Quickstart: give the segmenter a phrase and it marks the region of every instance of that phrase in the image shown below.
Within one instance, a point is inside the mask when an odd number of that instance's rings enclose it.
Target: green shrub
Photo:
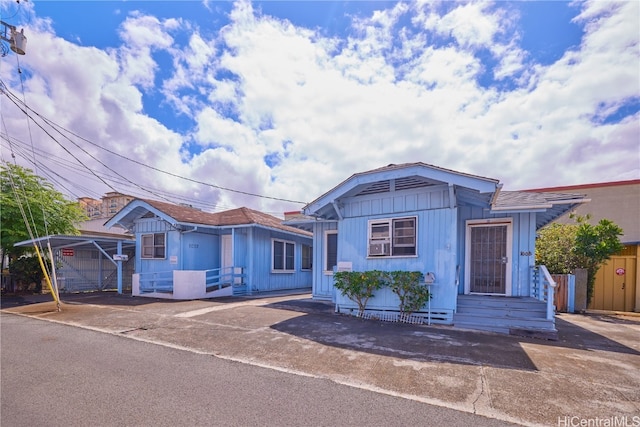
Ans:
[[[343,295],[355,302],[358,306],[359,314],[363,314],[369,299],[374,296],[374,291],[380,289],[385,284],[382,272],[374,270],[373,271],[357,272],[346,272],[342,271],[334,273],[334,285],[336,289],[340,290]]]
[[[393,271],[386,273],[388,285],[393,292],[397,295],[400,301],[399,310],[402,316],[409,316],[413,313],[420,310],[430,299],[431,295],[427,287],[421,284],[422,273],[417,271]]]

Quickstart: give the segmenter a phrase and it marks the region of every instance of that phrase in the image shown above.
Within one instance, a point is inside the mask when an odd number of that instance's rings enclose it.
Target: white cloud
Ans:
[[[50,28],[34,29],[30,41],[46,48],[30,52],[28,66],[33,72],[27,83],[27,102],[51,119],[98,143],[152,166],[218,186],[292,200],[310,201],[354,173],[392,163],[420,161],[502,180],[509,189],[630,179],[640,176],[638,141],[640,116],[636,115],[616,124],[601,121],[630,99],[640,95],[638,40],[638,2],[585,2],[576,22],[587,23],[581,45],[551,65],[539,65],[519,46],[516,17],[496,3],[447,4],[448,13],[433,3],[400,4],[354,21],[353,31],[346,38],[327,37],[284,20],[258,14],[248,2],[235,3],[226,26],[212,36],[183,19],[165,20],[142,14],[128,15],[120,28],[123,46],[108,52],[78,46],[56,37]],[[270,211],[292,210],[301,206],[229,192],[162,175],[105,155],[121,173],[137,183],[200,198],[221,208],[245,205]],[[146,115],[143,97],[160,94],[176,115],[193,120],[193,129],[176,131]],[[511,89],[486,88],[477,83],[480,75],[488,71],[502,81],[517,76]],[[489,50],[500,62],[493,70],[486,70],[477,53],[480,48]],[[168,53],[172,61],[170,70],[159,70],[155,53]],[[191,31],[187,46],[177,46],[176,34],[188,27]],[[0,73],[15,91],[19,86],[5,68]],[[2,111],[18,130],[19,113]],[[187,146],[196,149],[192,155],[186,155]],[[437,42],[448,37],[454,42]],[[42,146],[52,145],[43,138]]]

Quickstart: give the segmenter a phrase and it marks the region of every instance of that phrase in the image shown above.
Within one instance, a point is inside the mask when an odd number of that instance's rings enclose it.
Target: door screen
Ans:
[[[508,258],[507,255],[507,225],[498,225],[484,226],[472,226],[470,230],[470,293],[497,294],[506,294],[506,278]]]

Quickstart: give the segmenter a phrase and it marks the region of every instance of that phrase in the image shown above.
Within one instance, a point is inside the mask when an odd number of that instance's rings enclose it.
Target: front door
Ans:
[[[467,222],[466,243],[465,293],[500,295],[511,295],[511,264],[510,255],[511,251],[512,225],[510,221],[497,222],[485,220],[481,222],[471,221]]]

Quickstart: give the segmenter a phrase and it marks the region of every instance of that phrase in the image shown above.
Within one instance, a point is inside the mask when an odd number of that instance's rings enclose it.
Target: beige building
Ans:
[[[84,208],[87,215],[91,220],[96,219],[106,219],[110,218],[118,212],[125,206],[134,199],[134,197],[116,192],[108,192],[99,200],[87,197],[77,198],[80,205]]]
[[[590,215],[590,223],[595,224],[602,219],[609,219],[622,228],[624,233],[620,240],[625,244],[625,249],[620,253],[612,257],[600,270],[597,275],[593,299],[588,308],[592,309],[640,312],[640,179],[634,180],[570,186],[536,189],[529,191],[542,192],[558,192],[577,193],[586,195],[591,201],[578,207],[574,212],[579,215]],[[574,223],[567,213],[554,222],[561,223]]]

